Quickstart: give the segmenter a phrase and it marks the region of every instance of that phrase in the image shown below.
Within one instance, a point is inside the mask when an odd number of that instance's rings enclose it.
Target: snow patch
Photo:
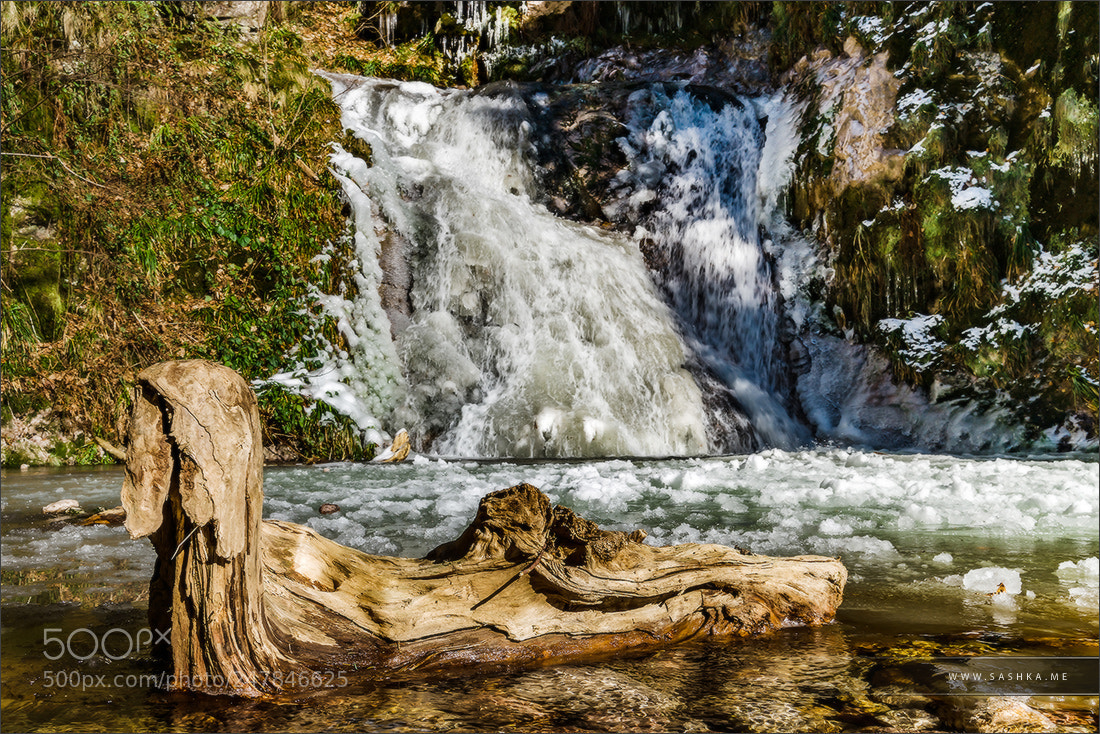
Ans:
[[[931,332],[945,320],[939,314],[927,315],[919,314],[909,319],[884,319],[878,322],[878,329],[886,334],[900,333],[903,345],[898,354],[917,369],[926,369],[931,366],[947,345]]]
[[[934,170],[930,173],[947,182],[951,191],[951,203],[954,208],[961,211],[975,209],[993,209],[999,204],[994,198],[991,190],[979,184],[978,180],[974,172],[969,168],[949,166]]]
[[[898,99],[897,106],[900,118],[907,119],[924,107],[935,104],[933,93],[922,89],[917,89],[907,93]]]

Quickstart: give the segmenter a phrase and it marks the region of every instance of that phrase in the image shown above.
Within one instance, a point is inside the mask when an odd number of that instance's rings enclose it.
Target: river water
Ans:
[[[699,641],[644,656],[484,677],[360,684],[255,703],[160,691],[134,682],[156,670],[144,650],[127,650],[145,626],[146,592],[153,556],[148,540],[132,541],[119,526],[48,528],[39,508],[60,498],[77,498],[86,510],[119,504],[120,469],[38,469],[3,473],[3,717],[6,730],[355,730],[816,731],[909,730],[942,727],[954,699],[923,695],[936,690],[930,673],[915,673],[902,663],[915,657],[962,655],[1096,656],[1100,463],[1095,458],[975,458],[820,449],[708,458],[532,462],[447,460],[421,457],[399,465],[345,464],[268,468],[265,472],[265,516],[309,525],[329,538],[373,554],[417,556],[462,532],[484,494],[525,480],[607,529],[647,529],[650,543],[718,542],[772,555],[812,553],[842,557],[851,575],[836,622],[818,629],[788,628],[759,639]],[[1096,695],[1032,698],[1063,731],[1095,729]],[[341,511],[322,517],[317,510],[324,501],[337,503]]]

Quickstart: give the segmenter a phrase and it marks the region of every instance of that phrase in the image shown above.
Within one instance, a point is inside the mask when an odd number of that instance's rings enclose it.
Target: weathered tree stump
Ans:
[[[382,677],[444,673],[469,666],[507,668],[599,657],[654,648],[703,635],[751,635],[793,624],[819,625],[833,619],[848,575],[839,560],[813,556],[782,559],[751,555],[723,546],[692,544],[658,548],[643,544],[644,532],[604,531],[525,483],[489,494],[481,502],[476,518],[461,536],[419,559],[371,556],[328,540],[306,527],[262,519],[262,456],[256,398],[235,372],[207,361],[160,363],[139,375],[123,498],[132,537],[151,536],[158,556],[150,594],[150,618],[155,629],[170,629],[173,688],[256,696],[286,688],[338,686],[354,675]]]

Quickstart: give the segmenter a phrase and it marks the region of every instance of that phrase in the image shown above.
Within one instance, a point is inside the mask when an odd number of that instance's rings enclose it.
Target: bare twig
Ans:
[[[300,169],[314,182],[319,182],[319,177],[306,163],[299,158],[295,158],[294,161],[295,165]]]
[[[546,545],[540,551],[532,562],[520,572],[520,575],[527,575],[535,569],[541,561],[545,552],[549,546],[549,540]]]
[[[187,542],[195,533],[202,526],[196,525],[187,535],[180,543],[177,547],[175,551],[169,560],[174,560],[179,554]]]
[[[2,152],[0,155],[11,156],[50,159],[55,160],[60,164],[63,169],[73,176],[94,186],[105,189],[109,189],[109,187],[84,177],[72,170],[60,157],[50,154],[34,154],[20,153]]]

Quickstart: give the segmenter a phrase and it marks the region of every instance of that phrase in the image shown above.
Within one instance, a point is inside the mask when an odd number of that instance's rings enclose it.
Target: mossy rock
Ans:
[[[61,290],[61,277],[63,250],[53,231],[35,214],[33,200],[19,199],[6,212],[6,229],[9,233],[6,238],[4,276],[15,298],[29,308],[34,331],[42,341],[52,341],[60,334],[64,321],[65,305]]]
[[[65,307],[60,288],[63,251],[54,226],[60,217],[60,206],[46,182],[39,180],[27,180],[16,176],[12,182],[6,182],[3,193],[4,204],[3,229],[3,278],[17,301],[29,307],[34,331],[41,340],[52,341],[60,331],[64,318]]]

